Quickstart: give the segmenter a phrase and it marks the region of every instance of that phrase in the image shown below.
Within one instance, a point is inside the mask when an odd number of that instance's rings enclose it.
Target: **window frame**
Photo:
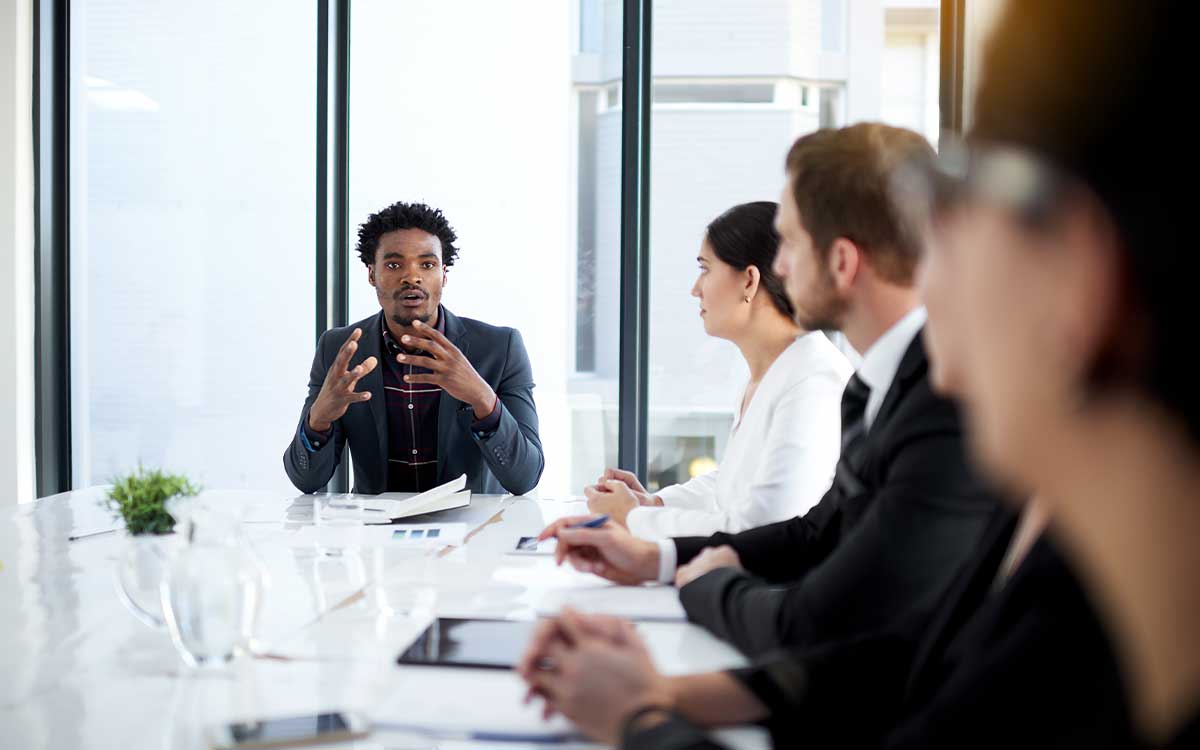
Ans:
[[[34,298],[36,492],[41,497],[72,489],[70,330],[70,159],[69,140],[70,0],[34,0],[33,49],[35,221]],[[652,0],[623,0],[623,59],[619,98],[622,121],[620,263],[620,330],[618,404],[618,464],[646,480],[648,425],[650,134],[653,88],[651,61]],[[315,299],[314,344],[324,330],[349,323],[349,81],[351,0],[317,0],[317,77],[315,165],[316,202],[314,231]],[[940,115],[943,133],[961,134],[963,123],[963,53],[965,0],[941,0]],[[342,493],[348,489],[348,456],[344,458],[328,489]]]

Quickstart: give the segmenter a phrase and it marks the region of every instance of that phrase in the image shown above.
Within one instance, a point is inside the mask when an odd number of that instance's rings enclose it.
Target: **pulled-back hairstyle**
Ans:
[[[774,221],[779,205],[768,200],[737,205],[725,211],[707,226],[706,238],[714,253],[721,261],[739,271],[754,265],[760,272],[760,283],[769,295],[774,306],[784,315],[790,319],[794,317],[794,308],[786,292],[782,279],[774,273],[772,266],[780,244],[780,238],[774,227]]]

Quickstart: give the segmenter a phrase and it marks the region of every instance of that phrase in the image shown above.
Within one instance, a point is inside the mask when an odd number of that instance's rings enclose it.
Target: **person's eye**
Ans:
[[[390,270],[395,270],[399,267],[397,263],[391,262],[386,264],[386,267]]]
[[[422,264],[422,267],[428,270],[433,268],[437,265],[432,262],[428,261],[427,261]]]

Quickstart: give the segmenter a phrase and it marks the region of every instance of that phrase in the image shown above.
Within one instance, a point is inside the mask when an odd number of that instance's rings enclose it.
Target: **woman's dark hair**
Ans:
[[[1097,3],[1080,0],[1010,0],[985,50],[971,141],[1013,144],[1032,150],[1078,179],[1098,198],[1113,220],[1124,257],[1126,282],[1121,299],[1110,304],[1124,304],[1113,350],[1134,342],[1135,357],[1123,356],[1119,351],[1103,353],[1094,370],[1093,386],[1101,390],[1116,380],[1133,381],[1187,424],[1194,440],[1200,442],[1200,389],[1196,388],[1190,341],[1195,338],[1195,280],[1200,277],[1200,257],[1183,228],[1194,223],[1194,192],[1183,186],[1196,175],[1185,163],[1195,144],[1194,119],[1167,106],[1193,87],[1192,3],[1144,0],[1136,3]]]
[[[419,229],[437,238],[441,245],[442,265],[447,268],[453,265],[458,255],[458,249],[455,245],[457,235],[440,209],[434,208],[422,203],[397,202],[375,213],[369,215],[366,221],[359,226],[357,252],[365,265],[373,265],[380,238],[391,231],[407,229]]]
[[[737,205],[721,214],[706,227],[706,238],[713,251],[721,261],[739,271],[744,270],[752,265],[759,270],[762,287],[767,291],[774,306],[791,320],[794,316],[794,308],[786,293],[782,279],[775,274],[772,267],[781,240],[773,225],[778,206],[775,202],[761,201]]]

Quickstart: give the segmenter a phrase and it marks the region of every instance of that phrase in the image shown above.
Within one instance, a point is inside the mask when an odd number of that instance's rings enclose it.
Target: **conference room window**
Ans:
[[[649,409],[648,487],[662,487],[708,471],[721,459],[748,372],[739,351],[732,343],[707,336],[690,292],[697,273],[696,257],[707,223],[732,205],[757,200],[777,200],[783,181],[783,159],[794,138],[817,129],[873,119],[912,128],[937,142],[939,3],[935,0],[882,0],[848,3],[837,0],[656,0],[654,7],[653,52],[654,101],[651,138]]]
[[[621,76],[622,9],[617,2],[516,2],[355,0],[351,16],[350,111],[350,321],[360,320],[380,310],[366,270],[354,252],[354,229],[369,213],[399,200],[425,202],[442,209],[458,234],[461,256],[449,272],[443,300],[453,313],[519,329],[530,354],[546,464],[539,488],[544,497],[575,493],[616,461],[620,247],[620,110],[609,105],[609,91],[617,91]]]
[[[70,3],[70,350],[73,482],[77,488],[102,483],[140,463],[184,472],[208,487],[290,488],[279,459],[297,423],[312,358],[315,272],[313,263],[316,3],[291,0],[235,0],[136,2],[129,0],[76,0]]]

